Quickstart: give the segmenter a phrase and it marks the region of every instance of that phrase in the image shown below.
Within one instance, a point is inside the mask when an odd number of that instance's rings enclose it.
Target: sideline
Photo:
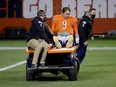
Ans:
[[[92,51],[95,50],[116,50],[116,47],[89,47],[86,49],[91,51],[92,49]],[[26,47],[0,47],[0,50],[26,50],[28,48]]]
[[[96,50],[116,50],[116,47],[88,47],[87,50],[91,51]]]

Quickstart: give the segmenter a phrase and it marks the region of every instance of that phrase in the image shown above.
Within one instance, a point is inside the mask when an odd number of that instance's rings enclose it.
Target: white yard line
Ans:
[[[88,47],[87,49],[91,51],[96,50],[116,50],[116,47]]]
[[[94,50],[116,50],[116,47],[88,47],[87,50],[93,51]],[[3,71],[13,68],[17,66],[19,66],[26,63],[26,61],[23,61],[19,62],[15,64],[2,68],[0,68],[0,72]],[[0,50],[26,50],[28,48],[26,47],[0,47]]]
[[[86,49],[91,50],[116,50],[116,47],[89,47]],[[0,50],[26,50],[28,48],[26,47],[0,47]]]
[[[26,63],[26,61],[21,61],[23,62],[19,62],[15,64],[2,68],[0,68],[0,72],[3,71],[13,68],[17,66],[19,66]]]
[[[23,50],[27,49],[27,47],[0,47],[0,50]]]

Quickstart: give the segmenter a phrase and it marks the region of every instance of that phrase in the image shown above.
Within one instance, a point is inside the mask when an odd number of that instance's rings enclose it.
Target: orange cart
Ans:
[[[49,48],[48,50],[48,54],[46,60],[45,67],[41,68],[39,66],[39,60],[38,63],[38,68],[36,69],[31,69],[31,65],[34,51],[34,49],[30,48],[26,49],[26,51],[29,55],[27,59],[26,70],[26,80],[29,81],[35,80],[38,76],[42,76],[42,73],[45,72],[49,72],[53,74],[58,75],[60,73],[62,73],[66,75],[67,77],[68,75],[68,79],[72,81],[78,80],[77,79],[77,75],[79,71],[79,67],[80,65],[77,59],[76,58],[76,51],[78,48],[78,46],[74,46],[70,48],[64,48],[66,47],[59,49],[55,48],[57,47]]]

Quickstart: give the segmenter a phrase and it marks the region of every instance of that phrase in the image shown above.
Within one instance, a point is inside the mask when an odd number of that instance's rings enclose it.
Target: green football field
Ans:
[[[88,48],[86,56],[82,64],[81,63],[80,71],[78,75],[78,80],[76,81],[69,81],[66,75],[60,74],[57,76],[54,75],[50,73],[43,73],[43,77],[36,81],[26,81],[25,76],[25,64],[3,71],[0,71],[0,87],[115,87],[116,83],[116,40],[114,39],[98,39],[94,41],[90,41],[89,39],[89,48],[92,47],[94,47],[100,48],[96,50],[97,49],[89,50]],[[3,67],[7,67],[16,63],[27,60],[26,59],[27,55],[24,48],[19,50],[19,49],[14,50],[5,49],[1,49],[3,47],[12,47],[10,48],[17,47],[26,47],[26,41],[24,40],[0,40],[0,68],[1,70]],[[103,47],[105,47],[105,50],[104,48]]]

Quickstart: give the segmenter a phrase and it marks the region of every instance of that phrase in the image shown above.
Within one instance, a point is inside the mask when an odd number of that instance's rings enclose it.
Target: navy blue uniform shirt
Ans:
[[[35,17],[32,21],[32,25],[31,25],[29,33],[26,35],[27,39],[27,42],[32,39],[44,39],[49,45],[50,41],[50,38],[52,41],[53,36],[50,31],[46,25],[44,21],[43,22],[41,18],[37,16],[38,17]]]
[[[82,18],[79,24],[78,28],[79,38],[84,42],[88,40],[88,36],[91,36],[89,37],[93,36],[92,32],[93,20],[91,19],[85,14]]]

